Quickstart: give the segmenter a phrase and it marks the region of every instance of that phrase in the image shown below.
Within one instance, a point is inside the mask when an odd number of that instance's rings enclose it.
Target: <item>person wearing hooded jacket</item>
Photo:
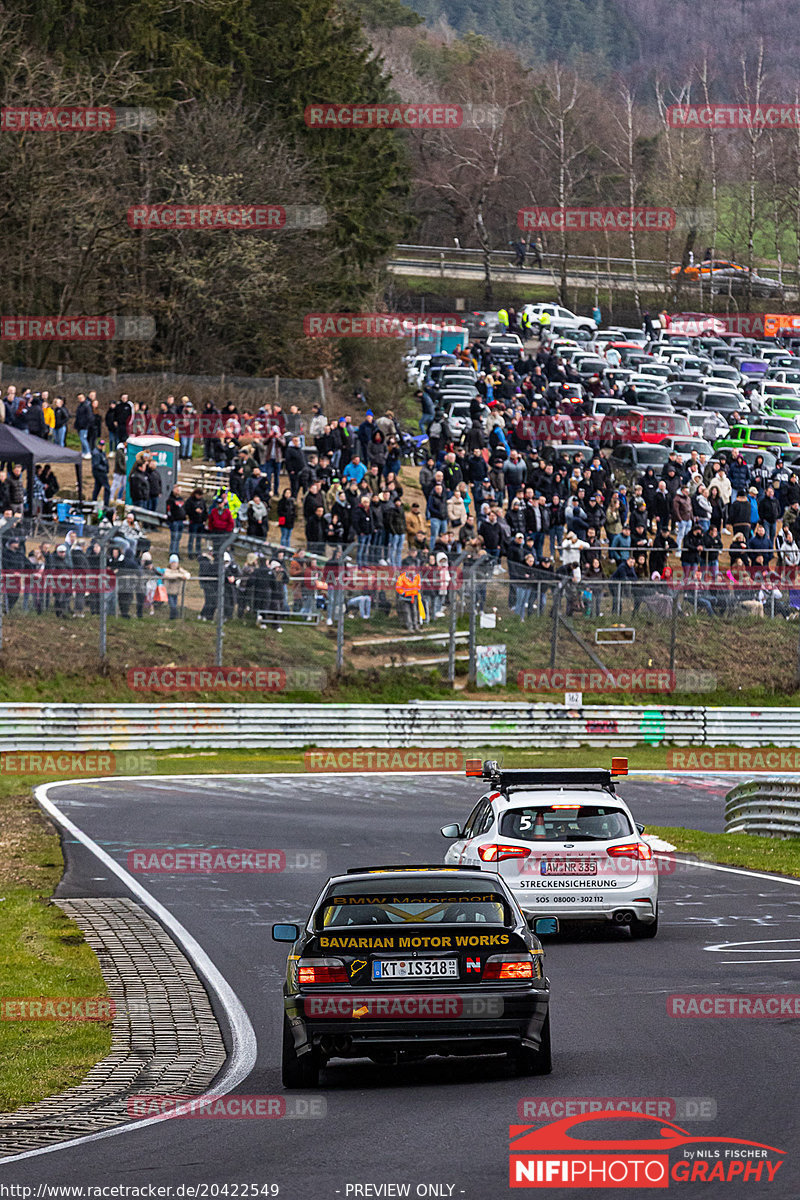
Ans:
[[[653,508],[653,499],[658,487],[659,481],[655,474],[653,467],[649,466],[637,481],[642,487],[642,491],[651,519],[654,515]]]
[[[591,549],[588,541],[580,540],[574,530],[570,530],[563,538],[561,549],[561,559],[562,573],[571,573],[576,569],[580,571],[581,551]]]
[[[32,435],[43,439],[47,439],[49,435],[43,412],[41,395],[34,395],[27,413],[27,432]]]
[[[12,534],[3,544],[3,555],[2,564],[5,575],[7,602],[10,611],[17,602],[24,589],[24,573],[31,571],[31,564],[25,554],[23,546],[17,534]]]
[[[199,567],[199,580],[204,596],[204,604],[197,620],[208,622],[212,620],[216,611],[218,598],[218,568],[209,549],[205,549],[201,551],[198,563]]]
[[[137,605],[137,617],[142,617],[144,610],[144,590],[141,584],[141,567],[127,542],[116,538],[112,542],[108,568],[115,575],[117,600],[121,617],[129,620],[132,599],[136,595]]]
[[[784,528],[778,533],[775,545],[779,566],[795,571],[800,565],[800,544],[796,541],[791,529]]]
[[[131,504],[144,508],[148,507],[149,495],[149,479],[145,468],[144,457],[138,456],[128,478],[128,483]]]
[[[750,470],[746,460],[737,452],[735,452],[728,466],[727,472],[731,485],[733,495],[741,489],[746,490],[750,483]]]

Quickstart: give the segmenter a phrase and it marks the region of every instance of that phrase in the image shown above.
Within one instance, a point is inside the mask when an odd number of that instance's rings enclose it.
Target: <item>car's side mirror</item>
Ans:
[[[636,827],[638,831],[640,834],[644,834],[645,830],[645,826],[641,824],[637,823],[636,822]]]
[[[540,936],[547,936],[556,934],[559,930],[559,922],[557,917],[537,917],[532,921],[531,928],[535,935]]]
[[[281,923],[272,925],[272,937],[274,941],[293,943],[300,937],[300,928],[297,924],[287,923]]]
[[[462,837],[462,831],[460,825],[456,823],[452,823],[441,827],[441,833],[445,838],[452,839],[456,839]]]

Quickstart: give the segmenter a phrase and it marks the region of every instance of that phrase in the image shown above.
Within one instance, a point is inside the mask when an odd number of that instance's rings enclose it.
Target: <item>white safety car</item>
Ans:
[[[463,825],[448,824],[440,832],[453,842],[443,860],[449,865],[473,866],[502,876],[529,920],[548,914],[563,920],[610,922],[629,927],[632,938],[655,938],[658,927],[658,865],[652,849],[614,785],[614,777],[627,774],[627,759],[613,759],[611,769],[503,769],[495,761],[468,760],[466,775],[482,777],[489,785]]]

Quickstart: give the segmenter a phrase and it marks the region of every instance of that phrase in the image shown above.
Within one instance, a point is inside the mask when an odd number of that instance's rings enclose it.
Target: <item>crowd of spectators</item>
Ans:
[[[606,595],[618,609],[623,590],[603,584],[702,584],[709,609],[708,589],[750,586],[771,596],[771,610],[794,616],[784,594],[800,563],[800,477],[780,460],[771,472],[761,456],[751,467],[736,451],[715,456],[670,454],[662,469],[649,467],[637,476],[617,478],[600,443],[600,425],[582,424],[591,457],[548,439],[547,419],[589,416],[591,396],[620,394],[611,378],[591,380],[576,396],[577,377],[545,339],[536,350],[521,350],[514,362],[496,358],[478,341],[460,354],[477,372],[477,385],[466,428],[451,430],[432,383],[415,394],[429,453],[421,465],[409,464],[411,437],[391,410],[378,417],[370,407],[357,423],[350,415],[329,419],[318,403],[305,420],[296,408],[267,403],[252,413],[209,403],[197,414],[187,397],[168,396],[154,415],[162,432],[173,430],[183,458],[191,457],[198,436],[207,462],[227,467],[227,486],[209,501],[202,487],[175,487],[166,498],[170,566],[154,567],[147,538],[111,548],[110,569],[135,582],[117,589],[122,616],[165,608],[175,617],[185,576],[179,555],[195,560],[206,600],[199,619],[210,619],[217,605],[217,564],[208,540],[238,532],[251,540],[241,567],[228,550],[224,605],[231,615],[267,610],[336,616],[335,581],[345,560],[356,568],[389,567],[404,577],[392,598],[409,626],[441,616],[457,565],[460,579],[475,574],[479,606],[489,579],[507,573],[510,604],[523,618],[554,582],[566,582],[569,609],[601,616]],[[162,482],[151,455],[142,450],[128,473],[125,439],[137,424],[150,429],[148,409],[123,395],[101,418],[98,397],[79,394],[74,420],[83,451],[91,457],[95,499],[112,508],[129,487],[132,504],[155,511],[160,503]],[[63,398],[9,389],[0,404],[1,419],[56,440],[70,418]],[[68,543],[23,554],[29,569],[44,571],[64,561],[80,570],[91,560],[92,546]],[[25,500],[20,467],[0,471],[0,510],[19,517]],[[360,588],[357,579],[348,583],[362,615],[385,601],[385,588]],[[50,468],[39,468],[35,495],[52,503],[59,486]],[[4,545],[15,562],[21,551],[5,534]]]

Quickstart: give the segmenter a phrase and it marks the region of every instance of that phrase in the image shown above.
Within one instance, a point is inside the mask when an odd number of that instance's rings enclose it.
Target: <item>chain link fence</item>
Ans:
[[[130,700],[179,693],[236,698],[231,677],[208,674],[213,668],[246,675],[245,689],[334,699],[342,685],[358,684],[390,694],[394,685],[491,691],[537,701],[574,692],[608,697],[735,693],[743,687],[792,692],[798,685],[800,638],[800,588],[793,579],[767,585],[721,577],[716,581],[576,581],[564,575],[512,581],[488,559],[404,567],[352,545],[327,558],[232,535],[204,535],[179,564],[161,565],[169,556],[154,534],[128,536],[109,524],[83,527],[54,521],[13,519],[0,527],[0,663],[10,679],[25,680],[31,691],[61,678],[109,678]]]
[[[570,578],[517,582],[491,575],[488,581],[472,581],[475,593],[474,637],[470,639],[470,678],[479,686],[504,686],[538,700],[554,693],[581,692],[601,695],[735,692],[744,686],[793,691],[800,676],[800,587],[735,581],[720,576],[716,581],[574,581]]]
[[[85,372],[68,372],[61,369],[41,369],[0,363],[0,383],[5,387],[13,384],[19,389],[48,390],[54,395],[68,392],[111,391],[129,394],[133,401],[162,400],[168,393],[179,397],[188,393],[195,404],[211,400],[231,401],[258,406],[268,403],[302,407],[309,411],[312,404],[318,402],[324,407],[326,396],[326,379],[322,376],[310,379],[295,379],[276,376],[259,377],[194,375],[164,372],[112,373],[108,375]]]

